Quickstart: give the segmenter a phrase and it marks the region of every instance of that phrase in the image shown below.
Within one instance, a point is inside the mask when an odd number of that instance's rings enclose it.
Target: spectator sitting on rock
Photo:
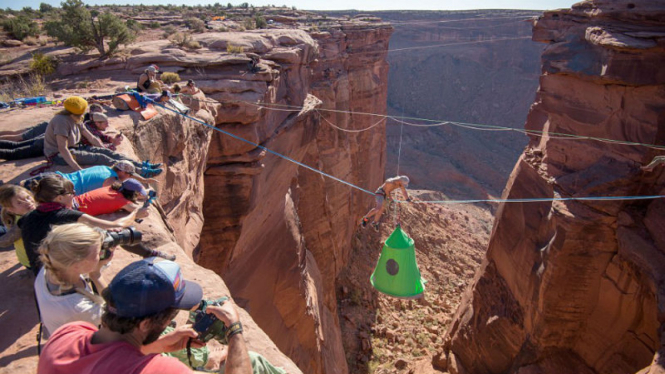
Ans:
[[[133,178],[146,185],[151,182],[157,184],[159,182],[155,179],[146,179],[136,174],[136,170],[133,164],[127,161],[119,161],[111,167],[101,165],[87,168],[71,173],[52,172],[44,173],[20,182],[18,184],[32,191],[44,176],[58,174],[69,180],[73,183],[75,191],[79,194],[85,193],[103,187],[112,185],[114,182],[119,181],[123,182],[129,178]],[[158,167],[162,164],[149,164],[153,167]]]
[[[18,221],[18,225],[21,229],[22,238],[31,269],[36,275],[41,267],[38,257],[38,249],[41,242],[48,234],[53,225],[59,225],[78,222],[106,229],[116,229],[131,226],[136,218],[145,218],[148,214],[147,209],[139,209],[135,210],[125,217],[112,221],[102,220],[72,209],[73,201],[76,192],[71,182],[59,175],[48,175],[41,179],[33,192],[38,205],[36,209],[25,215]]]
[[[27,268],[30,269],[30,263],[28,258],[26,252],[21,235],[21,230],[16,223],[22,216],[34,210],[37,205],[30,191],[22,187],[10,184],[0,185],[0,205],[2,209],[0,216],[3,225],[7,228],[7,232],[0,237],[0,247],[8,247],[13,243],[18,261]]]
[[[665,156],[656,156],[648,165],[644,166],[641,167],[642,170],[648,172],[653,171],[655,167],[661,164],[665,163]]]
[[[104,301],[94,290],[100,292],[106,288],[107,283],[102,276],[102,267],[112,259],[112,250],[105,259],[100,259],[101,247],[105,234],[86,225],[78,223],[72,223],[54,227],[42,242],[39,249],[40,259],[44,266],[39,272],[35,280],[34,289],[40,312],[41,319],[48,336],[61,326],[67,323],[77,321],[86,321],[98,326],[100,323]],[[90,280],[95,287],[91,287]]]
[[[411,200],[406,190],[410,180],[407,176],[395,176],[397,177],[387,179],[375,192],[375,196],[376,206],[369,211],[362,219],[361,223],[362,227],[365,227],[369,221],[370,216],[372,219],[372,224],[375,229],[378,230],[380,219],[387,206],[387,199],[391,199],[391,193],[398,188],[402,191],[407,201]]]
[[[100,139],[103,143],[104,147],[115,151],[117,146],[122,142],[123,138],[122,134],[119,133],[114,136],[110,136],[104,133],[109,127],[108,118],[105,114],[96,112],[91,114],[91,120],[83,122],[90,133]],[[92,144],[85,138],[81,138],[81,144],[92,146]]]
[[[130,178],[122,182],[115,182],[113,185],[93,190],[83,194],[77,195],[74,199],[79,211],[92,216],[100,216],[98,215],[113,213],[119,210],[133,211],[140,207],[137,201],[143,200],[147,197],[148,193],[141,183],[134,179]]]
[[[196,84],[192,79],[188,80],[186,85],[185,87],[181,89],[180,93],[182,94],[189,95],[194,95],[200,92],[200,91],[196,86]]]
[[[150,164],[146,165],[139,163],[111,150],[104,148],[101,140],[90,133],[80,122],[88,104],[82,97],[72,96],[63,102],[65,109],[59,113],[50,121],[46,131],[44,142],[44,155],[55,163],[61,165],[68,165],[75,171],[82,169],[80,165],[101,165],[112,166],[116,161],[125,160],[131,162],[138,169],[143,177],[148,178],[161,174],[162,169],[152,168]],[[94,146],[78,146],[82,135]]]
[[[130,264],[118,273],[103,293],[106,304],[102,317],[102,326],[98,329],[87,322],[75,322],[64,325],[54,332],[41,353],[38,366],[38,373],[45,374],[100,372],[155,374],[172,373],[192,373],[188,367],[176,359],[155,354],[184,349],[191,340],[193,347],[202,347],[202,343],[196,340],[197,334],[190,328],[182,328],[160,337],[160,333],[167,327],[179,310],[189,310],[197,306],[202,298],[202,291],[199,285],[182,277],[179,266],[171,261],[156,261],[153,257]],[[252,371],[237,310],[231,301],[226,301],[220,306],[208,306],[205,313],[212,313],[227,326],[232,327],[227,335],[229,343],[225,374],[248,374]]]
[[[165,83],[157,78],[159,71],[157,66],[153,64],[148,67],[144,71],[139,77],[137,83],[137,88],[138,92],[145,93],[158,93],[164,90],[169,90]]]

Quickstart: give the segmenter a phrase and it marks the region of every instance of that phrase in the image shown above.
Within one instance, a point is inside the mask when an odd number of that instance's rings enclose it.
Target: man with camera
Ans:
[[[158,353],[181,350],[189,346],[200,347],[203,343],[196,338],[200,335],[193,329],[179,329],[160,338],[161,333],[180,310],[190,310],[199,305],[202,299],[202,289],[197,283],[183,279],[179,266],[171,261],[149,258],[130,264],[118,273],[103,293],[106,304],[102,318],[102,326],[99,330],[92,324],[85,322],[74,322],[65,325],[55,331],[44,348],[39,361],[38,374],[77,373],[103,374],[107,373],[150,374],[192,373],[190,369],[175,358],[162,356]],[[207,305],[205,312],[213,315],[227,326],[228,351],[225,372],[229,374],[251,373],[252,369],[244,339],[238,313],[232,302],[225,301],[218,305]]]

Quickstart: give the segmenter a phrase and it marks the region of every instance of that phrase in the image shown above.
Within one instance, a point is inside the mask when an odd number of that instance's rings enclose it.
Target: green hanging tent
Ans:
[[[377,264],[370,280],[374,288],[381,292],[394,297],[405,298],[418,298],[423,294],[425,281],[421,277],[417,264],[415,254],[414,241],[398,225],[391,235],[386,240]]]

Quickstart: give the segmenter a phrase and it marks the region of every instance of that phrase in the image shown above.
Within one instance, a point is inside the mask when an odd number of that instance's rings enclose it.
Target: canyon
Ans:
[[[104,61],[58,52],[64,60],[53,83],[64,94],[107,92],[112,87],[128,84],[151,62],[196,82],[203,93],[184,99],[194,119],[186,119],[165,108],[149,122],[136,115],[112,111],[111,124],[131,141],[121,151],[167,165],[158,189],[165,216],[156,214],[142,225],[147,243],[178,256],[187,275],[204,284],[211,297],[229,293],[242,309],[250,347],[291,373],[397,373],[535,373],[568,372],[591,373],[660,372],[663,223],[661,200],[584,202],[577,201],[444,206],[414,203],[386,215],[378,233],[357,228],[358,219],[373,202],[371,191],[396,172],[411,176],[418,201],[493,197],[516,198],[639,195],[663,195],[663,170],[647,173],[638,169],[663,150],[636,145],[560,138],[557,133],[661,145],[663,140],[663,7],[648,1],[599,0],[580,3],[568,10],[547,11],[379,12],[348,15],[311,21],[307,28],[204,33],[193,36],[203,48],[187,52],[165,40],[137,42],[125,54]],[[428,282],[425,297],[417,301],[396,300],[376,292],[367,281],[383,241],[398,221],[415,240],[423,276]],[[0,341],[0,372],[34,371],[36,316],[4,305],[0,320],[9,337]],[[16,301],[28,305],[29,276],[15,265],[12,252],[0,252],[1,294],[7,301],[17,289],[26,293]],[[494,125],[545,132],[527,137],[517,132],[479,132],[456,126],[418,128],[380,117],[386,113],[417,125],[433,124],[425,119]],[[55,107],[0,113],[3,126],[21,126],[22,121],[50,118]],[[0,164],[3,181],[20,180],[39,160]],[[99,82],[104,87],[80,93],[72,82]],[[136,256],[122,252],[111,270],[116,271]],[[243,53],[228,53],[229,45],[243,48]],[[2,68],[20,70],[25,60]]]

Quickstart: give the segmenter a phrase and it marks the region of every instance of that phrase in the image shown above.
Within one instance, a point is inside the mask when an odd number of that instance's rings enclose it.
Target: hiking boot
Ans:
[[[376,232],[379,232],[379,224],[378,222],[374,222],[373,221],[372,226]]]
[[[363,217],[362,222],[361,220],[361,225],[364,229],[366,227],[368,222],[368,218],[367,217]]]
[[[156,176],[162,173],[164,171],[160,168],[154,168],[156,169],[148,168],[142,168],[140,172],[139,173],[140,176],[144,178],[151,178]]]
[[[159,168],[164,164],[160,163],[156,163],[154,164],[149,162],[149,160],[146,160],[142,162],[142,167],[145,169],[157,169]]]

